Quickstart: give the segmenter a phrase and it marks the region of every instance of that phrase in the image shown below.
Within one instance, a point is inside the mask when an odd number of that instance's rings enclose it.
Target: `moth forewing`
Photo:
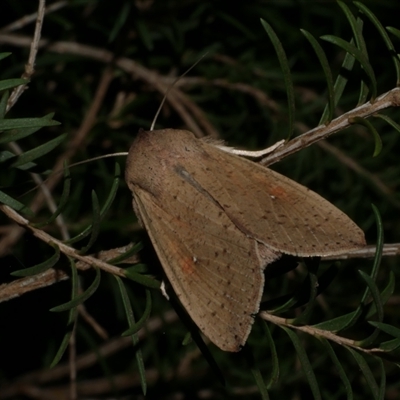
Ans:
[[[140,216],[148,232],[167,277],[180,301],[191,317],[207,337],[220,348],[227,351],[238,351],[247,339],[254,319],[253,315],[258,311],[264,283],[263,269],[266,258],[260,259],[257,253],[256,242],[239,231],[229,220],[223,221],[227,225],[220,225],[218,219],[214,222],[208,218],[203,219],[201,203],[188,219],[172,215],[170,207],[163,207],[163,203],[155,202],[151,194],[137,187],[134,192]],[[191,194],[195,203],[199,203],[198,197],[203,195],[197,192]],[[269,252],[269,262],[278,257],[277,253]],[[185,214],[186,210],[182,209],[181,214]]]
[[[366,245],[363,232],[349,217],[332,204],[311,190],[270,169],[248,160],[231,154],[227,154],[210,144],[199,141],[209,156],[206,164],[197,167],[192,163],[187,166],[189,174],[195,173],[197,183],[201,186],[205,187],[211,197],[224,207],[224,211],[235,224],[245,233],[275,250],[283,253],[301,256],[326,256],[339,254],[358,249]],[[214,177],[213,185],[208,184],[210,175]]]
[[[264,282],[263,268],[284,253],[304,256],[331,255],[358,248],[365,244],[363,233],[346,215],[317,194],[281,175],[247,160],[227,153],[209,143],[197,139],[189,131],[171,130],[141,131],[130,148],[126,168],[126,181],[133,194],[136,204],[135,209],[149,234],[167,277],[185,309],[207,337],[223,350],[236,351],[245,343],[253,322],[253,315],[258,311]]]

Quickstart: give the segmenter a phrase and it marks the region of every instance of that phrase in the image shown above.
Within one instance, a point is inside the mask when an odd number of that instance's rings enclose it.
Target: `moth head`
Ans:
[[[185,130],[164,129],[151,131],[140,130],[133,142],[129,150],[126,163],[125,176],[126,181],[130,189],[134,190],[135,184],[148,191],[154,192],[165,183],[168,173],[177,166],[186,158],[190,157],[201,150],[193,133]]]

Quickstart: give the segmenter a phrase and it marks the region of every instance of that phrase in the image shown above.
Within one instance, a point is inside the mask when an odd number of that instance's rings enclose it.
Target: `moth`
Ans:
[[[168,279],[180,301],[190,316],[204,334],[222,350],[234,352],[239,351],[248,338],[254,319],[254,315],[258,312],[264,284],[264,268],[284,254],[307,257],[336,255],[363,247],[365,243],[364,233],[348,216],[316,193],[280,174],[258,164],[227,152],[185,130],[166,129],[162,130],[140,131],[130,148],[126,164],[125,178],[133,197],[133,208],[149,235]]]

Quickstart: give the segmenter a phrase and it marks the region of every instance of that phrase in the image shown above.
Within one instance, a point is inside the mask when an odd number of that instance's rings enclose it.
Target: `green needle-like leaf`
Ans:
[[[264,321],[262,321],[263,323],[264,331],[268,340],[268,343],[271,354],[270,356],[272,363],[272,369],[270,377],[267,383],[267,388],[269,389],[275,385],[278,381],[280,372],[279,367],[279,362],[275,345],[275,343],[272,337],[268,324]]]
[[[0,203],[8,206],[18,212],[28,217],[34,217],[34,214],[32,210],[31,210],[25,205],[1,191],[0,192]]]
[[[118,189],[120,178],[120,167],[118,163],[116,163],[115,166],[114,178],[113,183],[108,196],[100,212],[100,222],[107,212],[114,200]],[[72,244],[77,242],[88,236],[92,230],[92,224],[91,224],[80,233],[74,237],[70,239],[65,241],[66,244]]]
[[[371,97],[373,101],[377,96],[377,84],[374,71],[371,65],[368,60],[365,56],[358,48],[342,39],[338,37],[331,35],[325,35],[320,37],[321,39],[327,41],[336,45],[342,48],[358,60],[364,69],[370,81],[371,87]]]
[[[129,326],[130,327],[128,331],[131,331],[134,326],[135,328],[135,321],[133,312],[127,291],[123,282],[121,278],[117,276],[114,276],[117,281],[124,307]],[[142,390],[143,394],[146,395],[147,389],[147,385],[145,369],[142,353],[140,349],[136,347],[138,346],[139,340],[135,330],[131,335],[133,344],[136,348],[136,352],[135,354],[138,367]],[[146,298],[148,295],[146,291]]]
[[[146,307],[141,317],[138,322],[131,321],[133,322],[128,324],[130,325],[129,329],[123,332],[121,336],[130,336],[136,333],[142,328],[149,317],[152,309],[152,302],[151,293],[149,289],[145,289],[146,295]]]
[[[85,254],[92,246],[95,242],[98,236],[100,229],[100,224],[101,220],[100,209],[98,198],[94,190],[92,192],[92,211],[93,215],[92,222],[91,228],[92,226],[90,238],[87,245],[80,249],[80,254]]]
[[[55,312],[67,311],[83,303],[90,297],[94,294],[98,287],[100,283],[101,275],[100,270],[99,268],[95,268],[96,274],[96,276],[93,282],[86,291],[79,295],[75,297],[75,298],[68,302],[52,308],[51,307],[50,311]]]
[[[383,39],[392,57],[394,64],[397,76],[397,85],[400,85],[400,61],[395,48],[393,44],[380,21],[379,20],[366,5],[360,2],[356,1],[354,3],[359,9],[361,11],[365,14],[374,25],[377,30]]]
[[[369,59],[367,49],[362,33],[362,29],[363,25],[358,23],[356,19],[353,14],[345,3],[339,0],[338,3],[348,20],[352,29],[353,34],[357,48],[362,52],[367,60]],[[358,105],[364,104],[366,102],[368,94],[368,87],[365,82],[361,82],[361,87],[359,96]]]
[[[261,22],[269,37],[274,47],[278,57],[282,71],[285,83],[286,90],[288,101],[288,135],[286,140],[289,140],[293,134],[294,127],[295,109],[295,99],[292,79],[290,69],[286,55],[282,45],[276,34],[270,25],[265,20],[261,19]]]
[[[328,60],[324,51],[316,39],[310,33],[303,29],[300,30],[310,43],[312,46],[319,60],[324,73],[327,85],[328,95],[328,109],[329,111],[327,115],[322,117],[318,125],[327,124],[333,119],[334,113],[335,104],[334,99],[334,86],[332,74],[329,64]]]
[[[15,87],[25,84],[29,82],[29,80],[25,79],[17,78],[13,78],[15,79],[10,79],[0,80],[0,91],[2,91],[14,88]]]
[[[58,350],[51,364],[50,363],[50,368],[52,368],[59,363],[64,353],[67,348],[74,329],[77,315],[77,307],[75,307],[70,309],[67,327],[67,332],[66,332]],[[74,260],[71,258],[69,258],[71,269],[71,280],[72,284],[71,291],[71,299],[75,299],[78,294],[78,275]]]
[[[11,167],[19,167],[47,154],[63,142],[64,142],[67,135],[63,134],[33,149],[29,150],[25,152],[20,155],[16,156],[16,161],[12,162]]]
[[[346,391],[347,400],[353,400],[353,391],[349,380],[347,376],[347,374],[342,364],[339,360],[331,345],[327,340],[323,338],[318,338],[325,347],[330,357],[338,371],[340,378],[343,383],[344,387]]]
[[[363,118],[359,117],[353,117],[348,120],[353,124],[357,124],[356,123],[364,126],[371,132],[374,138],[375,143],[375,147],[373,155],[373,157],[375,157],[380,154],[380,153],[382,149],[382,143],[380,135],[371,123],[371,122]]]
[[[0,132],[6,130],[12,129],[29,128],[37,127],[41,128],[47,126],[56,126],[61,124],[55,120],[50,120],[45,117],[40,118],[30,118],[8,119],[4,119],[0,120]]]
[[[19,270],[15,271],[10,274],[13,276],[22,277],[35,275],[45,271],[53,267],[58,261],[60,257],[60,251],[58,246],[56,245],[51,245],[53,246],[55,250],[55,254],[45,261],[32,267]]]
[[[297,354],[302,366],[304,372],[310,386],[311,391],[313,394],[314,400],[322,400],[321,396],[318,383],[310,362],[303,345],[300,340],[297,334],[287,327],[281,326],[282,329],[287,333],[293,344],[295,348]]]
[[[60,202],[56,210],[51,216],[50,218],[43,222],[31,225],[35,227],[40,228],[46,226],[52,223],[61,213],[64,209],[68,201],[70,190],[71,183],[71,179],[69,170],[65,163],[64,168],[64,180],[63,191],[61,197]]]
[[[363,356],[353,349],[346,347],[348,351],[352,354],[365,378],[365,380],[370,389],[373,396],[373,399],[378,400],[379,400],[379,393],[380,391],[373,374],[366,361]]]

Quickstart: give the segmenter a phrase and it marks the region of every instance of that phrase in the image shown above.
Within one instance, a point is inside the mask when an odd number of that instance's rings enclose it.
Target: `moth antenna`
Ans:
[[[73,167],[87,163],[93,161],[99,160],[105,158],[115,157],[120,156],[127,156],[129,152],[119,152],[117,153],[113,153],[95,157],[78,162],[68,165],[68,168]],[[24,193],[24,195],[25,195],[35,190],[40,186],[44,184],[53,176],[63,172],[65,170],[63,169],[58,169],[60,170],[53,171],[50,175],[49,177],[42,181],[40,185],[37,185],[31,189]]]
[[[95,157],[91,158],[68,165],[68,168],[74,167],[80,165],[90,162],[106,158],[121,156],[127,156],[129,152],[119,152],[117,153],[112,153]],[[64,169],[60,169],[52,172],[51,175],[61,173],[65,170]],[[44,183],[50,178],[47,178],[47,179],[42,182]]]
[[[150,127],[150,131],[153,131],[157,119],[165,102],[170,91],[178,81],[186,75],[209,53],[207,52],[201,56],[194,64],[181,75],[175,79],[172,83],[167,89],[154,117]]]
[[[95,157],[78,162],[68,165],[68,168],[84,164],[90,162],[106,158],[121,156],[127,156],[128,154],[128,152],[119,152],[117,153],[112,153]],[[53,173],[61,172],[64,170],[58,170],[60,171],[56,171]]]

